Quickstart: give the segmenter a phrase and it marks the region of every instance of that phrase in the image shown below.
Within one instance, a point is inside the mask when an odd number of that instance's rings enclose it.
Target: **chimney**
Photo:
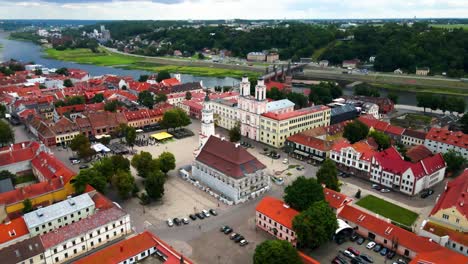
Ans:
[[[284,203],[283,206],[285,208],[290,208],[290,206]]]
[[[24,150],[25,147],[25,145],[24,141],[21,145],[21,146]]]
[[[61,176],[59,177],[61,185],[64,185],[63,176]]]

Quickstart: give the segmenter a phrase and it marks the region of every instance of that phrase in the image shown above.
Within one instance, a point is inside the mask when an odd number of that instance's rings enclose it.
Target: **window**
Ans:
[[[55,262],[59,262],[59,258],[57,257],[55,257]]]
[[[442,217],[447,220],[449,219],[449,216],[445,214],[443,214]]]
[[[85,245],[83,245],[82,248],[83,252],[85,249]]]

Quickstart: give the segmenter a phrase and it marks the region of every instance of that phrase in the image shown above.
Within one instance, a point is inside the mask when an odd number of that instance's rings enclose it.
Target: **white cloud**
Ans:
[[[7,19],[30,19],[34,18],[45,19],[126,19],[130,20],[153,19],[226,19],[236,18],[255,19],[288,18],[292,19],[361,18],[394,18],[423,17],[433,18],[442,17],[466,17],[468,13],[468,5],[466,0],[377,0],[346,1],[340,0],[174,0],[138,0],[134,1],[126,0],[48,0],[12,1],[0,0],[0,17]]]

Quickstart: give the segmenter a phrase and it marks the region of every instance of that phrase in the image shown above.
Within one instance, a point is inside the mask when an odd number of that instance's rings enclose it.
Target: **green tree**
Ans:
[[[230,142],[237,142],[241,140],[241,134],[240,123],[238,122],[236,122],[235,126],[230,129],[229,132],[229,136]]]
[[[205,59],[205,55],[204,57],[203,53],[199,52],[197,55],[197,58],[200,60],[204,60]]]
[[[266,240],[260,244],[256,247],[253,259],[253,264],[286,264],[284,263],[293,264],[301,264],[303,263],[299,255],[297,250],[292,246],[290,242],[283,240]]]
[[[0,104],[0,118],[4,118],[6,113],[7,113],[7,110],[5,105],[4,104]]]
[[[29,213],[29,212],[33,211],[33,206],[31,200],[29,198],[25,198],[27,199],[23,200],[23,208],[22,210],[23,214]]]
[[[0,145],[3,146],[7,145],[10,143],[14,143],[15,139],[14,131],[12,129],[9,125],[9,124],[5,122],[2,120],[0,120]]]
[[[185,111],[180,108],[176,108],[173,110],[177,113],[178,119],[178,126],[176,127],[183,127],[187,126],[191,124],[191,120],[190,118]]]
[[[0,180],[9,179],[11,179],[13,182],[15,178],[15,174],[14,174],[7,170],[3,170],[1,171],[0,172]]]
[[[369,132],[369,127],[363,123],[358,120],[349,123],[345,126],[343,136],[347,139],[352,143],[354,143],[366,138]]]
[[[60,74],[66,76],[68,76],[70,74],[67,68],[60,68],[56,70],[55,73]]]
[[[43,73],[42,69],[38,68],[34,70],[34,74],[39,76],[42,75],[43,75]]]
[[[314,203],[307,209],[296,216],[293,220],[293,230],[296,232],[297,236],[298,247],[303,248],[303,247],[314,248],[324,244],[331,240],[338,227],[336,215],[332,210],[326,201],[320,201]]]
[[[370,84],[363,83],[355,86],[354,87],[354,95],[358,95],[375,97],[379,97],[380,95],[380,93],[378,89],[369,85]]]
[[[165,112],[164,113],[163,117],[161,121],[161,126],[166,129],[168,130],[172,128],[173,129],[177,127],[178,125],[178,113],[172,110],[169,110]]]
[[[164,152],[160,154],[157,160],[158,160],[159,169],[160,169],[166,176],[168,171],[175,169],[176,165],[176,161],[175,157],[172,153],[168,152]]]
[[[324,200],[323,187],[314,179],[310,178],[308,179],[303,176],[296,179],[293,183],[285,188],[285,194],[283,198],[285,202],[298,211],[302,211],[308,208],[311,204],[315,202]]]
[[[154,97],[152,93],[146,90],[147,91],[143,91],[138,94],[138,101],[141,105],[145,106],[150,109],[152,109],[155,103],[155,101]]]
[[[149,76],[150,75],[140,75],[139,80],[138,78],[138,82],[146,82],[148,80]]]
[[[73,187],[75,188],[76,193],[80,194],[84,192],[85,189],[87,184],[91,185],[93,187],[98,191],[104,194],[107,186],[107,180],[105,176],[103,175],[97,170],[93,168],[91,168],[89,169],[80,170],[79,174],[72,180]]]
[[[454,173],[458,172],[467,161],[461,154],[462,153],[452,150],[450,150],[442,155],[447,165],[447,171],[450,172]]]
[[[328,188],[339,192],[340,191],[339,182],[337,176],[337,170],[335,162],[328,158],[323,162],[323,163],[317,173],[316,175],[318,183],[323,183]]]
[[[399,103],[398,102],[398,96],[395,92],[392,92],[388,93],[387,97],[395,104]]]
[[[70,146],[71,150],[76,151],[79,158],[87,160],[95,154],[95,150],[91,149],[91,145],[89,140],[85,135],[79,134],[70,142]]]
[[[134,178],[129,171],[119,170],[118,170],[115,175],[112,182],[115,187],[117,188],[120,198],[125,199],[129,198],[133,189],[135,184],[134,179]]]
[[[284,99],[286,98],[286,94],[278,89],[277,87],[273,87],[268,91],[266,93],[267,98],[269,98],[275,100],[279,100]]]
[[[65,79],[63,82],[63,86],[68,87],[73,87],[73,83],[72,82],[70,79]]]
[[[132,146],[134,145],[136,138],[136,129],[133,127],[131,127],[129,126],[127,131],[126,132],[125,137],[127,145]]]
[[[192,99],[192,95],[190,91],[187,91],[185,95],[185,99],[187,100],[191,100]]]
[[[104,95],[101,93],[97,93],[99,94],[95,94],[95,95],[92,99],[91,101],[94,103],[100,103],[104,101]]]
[[[119,101],[115,100],[110,101],[106,102],[104,106],[104,110],[110,112],[116,112],[119,105],[120,105]]]
[[[145,178],[147,177],[148,173],[150,173],[152,169],[153,165],[152,160],[153,160],[152,155],[148,152],[142,151],[138,154],[134,155],[131,161],[131,165],[137,170],[139,176]]]
[[[382,132],[374,130],[369,135],[369,137],[375,138],[374,139],[378,145],[378,149],[381,150],[383,150],[389,148],[391,145],[391,138],[387,135]]]
[[[152,170],[145,179],[144,184],[145,189],[149,197],[155,200],[157,200],[161,199],[164,194],[164,189],[165,177],[163,173],[159,170]]]
[[[468,113],[466,113],[460,118],[459,123],[461,124],[461,128],[463,133],[468,134]]]
[[[416,96],[417,102],[417,106],[419,107],[423,107],[424,111],[425,112],[426,112],[426,108],[432,107],[431,106],[433,98],[433,95],[431,94],[419,94]]]
[[[287,99],[293,102],[297,108],[303,108],[307,106],[308,104],[308,98],[304,95],[300,93],[291,92],[287,94]]]
[[[166,79],[170,79],[171,77],[170,73],[167,71],[160,71],[157,76],[157,82],[161,82],[161,81]]]
[[[167,95],[163,93],[159,93],[161,94],[157,94],[155,100],[156,103],[166,102],[167,100]]]

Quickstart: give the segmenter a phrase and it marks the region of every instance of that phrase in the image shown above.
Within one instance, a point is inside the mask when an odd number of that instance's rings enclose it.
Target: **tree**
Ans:
[[[95,94],[95,95],[92,99],[91,101],[94,103],[100,103],[104,101],[104,95],[101,93],[97,93],[99,94]]]
[[[286,98],[286,94],[278,89],[277,87],[273,87],[268,91],[266,93],[267,98],[269,98],[275,100],[279,100],[284,99]]]
[[[159,168],[165,175],[171,170],[175,169],[176,165],[176,161],[175,157],[172,153],[168,152],[164,152],[160,154],[157,160],[158,160]]]
[[[343,137],[347,139],[352,143],[354,143],[366,138],[369,132],[369,128],[363,123],[358,120],[356,120],[352,122],[347,124],[344,129]]]
[[[60,68],[56,70],[55,73],[60,74],[66,76],[68,76],[70,74],[67,68]]]
[[[360,199],[361,197],[361,189],[358,189],[358,190],[355,195],[355,198]]]
[[[34,74],[39,76],[43,74],[43,73],[42,69],[38,68],[37,68],[34,70]]]
[[[307,179],[303,176],[296,179],[293,183],[285,188],[285,194],[283,198],[285,202],[298,211],[302,211],[308,208],[311,204],[315,202],[324,200],[323,188],[316,180],[311,178]]]
[[[129,198],[135,184],[134,182],[134,178],[129,171],[119,170],[118,170],[112,181],[114,186],[117,188],[120,198],[125,199]]]
[[[138,82],[146,82],[148,80],[149,76],[150,75],[140,75],[139,80],[138,78]]]
[[[189,91],[187,91],[185,95],[185,99],[187,100],[191,100],[192,96],[191,92]]]
[[[120,105],[119,101],[115,100],[110,101],[106,102],[104,106],[104,110],[110,112],[116,112],[119,105]]]
[[[423,107],[424,111],[425,112],[426,112],[426,108],[429,108],[431,105],[433,96],[430,94],[419,94],[416,96],[417,102],[417,106],[419,107]]]
[[[461,169],[463,165],[467,163],[467,160],[460,154],[462,153],[452,150],[450,150],[442,155],[447,165],[447,171],[450,172],[455,173]]]
[[[378,145],[378,149],[381,150],[383,150],[389,148],[391,145],[391,138],[387,135],[382,132],[374,130],[369,135],[369,137],[375,138],[374,139]]]
[[[205,59],[205,55],[204,57],[203,53],[199,52],[197,55],[197,57],[200,61],[201,60]]]
[[[460,117],[459,123],[461,124],[461,128],[463,133],[468,134],[468,113],[465,113],[462,117],[461,119]]]
[[[144,184],[145,189],[149,197],[155,200],[159,200],[164,194],[164,188],[165,178],[166,178],[163,173],[159,170],[152,170],[145,179]]]
[[[7,123],[2,120],[0,120],[0,145],[3,146],[7,145],[10,143],[14,143],[15,139],[15,135],[14,132],[8,123]]]
[[[307,106],[308,104],[308,98],[304,95],[300,93],[291,92],[287,94],[287,99],[293,102],[297,108],[303,108]]]
[[[145,178],[147,177],[153,166],[152,161],[153,160],[152,155],[148,152],[142,151],[138,154],[134,155],[131,161],[131,165],[137,170],[139,176]]]
[[[335,162],[328,158],[323,162],[323,163],[318,171],[316,175],[317,179],[318,182],[324,184],[328,188],[339,192],[340,191],[339,182],[337,176],[337,170]]]
[[[283,240],[266,240],[260,244],[256,247],[253,259],[253,264],[282,264],[286,263],[291,264],[301,264],[303,263],[299,255],[297,250],[292,246],[290,242]]]
[[[7,113],[7,110],[5,105],[4,104],[0,104],[0,118],[4,118],[6,113]]]
[[[138,94],[138,101],[141,105],[145,106],[150,109],[152,109],[154,105],[155,101],[154,97],[152,93],[146,90],[147,91],[143,91]]]
[[[171,77],[170,73],[167,71],[160,71],[157,76],[157,82],[161,82],[161,81],[166,79],[170,79]]]
[[[33,206],[31,200],[29,198],[25,198],[27,199],[23,200],[23,208],[22,210],[23,214],[29,213],[29,212],[33,211]]]
[[[76,151],[79,158],[84,159],[88,159],[94,155],[95,151],[91,149],[91,145],[89,140],[85,135],[79,134],[73,138],[70,144],[70,148],[74,151]]]
[[[85,189],[87,184],[91,185],[93,187],[98,191],[102,193],[104,193],[106,189],[107,184],[107,180],[105,176],[100,173],[99,171],[94,168],[90,168],[88,169],[80,170],[79,174],[72,181],[73,186],[75,189],[76,193],[80,194],[84,192]]]
[[[185,111],[180,108],[176,108],[173,110],[177,113],[178,119],[178,126],[176,127],[183,127],[187,126],[191,124],[191,120],[190,118]]]
[[[167,96],[166,94],[160,93],[161,94],[157,94],[155,100],[156,103],[166,102],[167,100]]]
[[[388,93],[387,97],[395,104],[399,103],[398,102],[398,96],[395,92],[392,92]]]
[[[324,244],[332,239],[332,238],[335,233],[338,226],[336,215],[325,200],[314,203],[307,209],[296,216],[293,220],[293,230],[296,232],[297,236],[298,247],[302,248],[303,247],[314,248]]]
[[[3,170],[1,171],[0,172],[0,180],[9,179],[11,179],[13,182],[15,178],[15,174],[14,174],[7,170]]]
[[[68,87],[73,87],[73,83],[72,82],[70,79],[65,79],[63,82],[63,86]]]
[[[125,139],[128,146],[133,146],[135,142],[137,134],[136,133],[136,129],[133,127],[128,126],[128,127],[125,134]]]
[[[354,87],[354,95],[358,95],[375,97],[379,97],[380,95],[380,93],[378,89],[369,85],[365,83],[363,83],[355,86]]]
[[[162,127],[168,130],[171,128],[175,128],[182,127],[189,125],[191,121],[186,112],[179,108],[175,108],[167,111],[164,113],[163,118],[161,122]]]
[[[241,140],[241,134],[240,123],[238,122],[236,122],[235,126],[230,129],[229,132],[229,136],[230,142],[237,142]]]

